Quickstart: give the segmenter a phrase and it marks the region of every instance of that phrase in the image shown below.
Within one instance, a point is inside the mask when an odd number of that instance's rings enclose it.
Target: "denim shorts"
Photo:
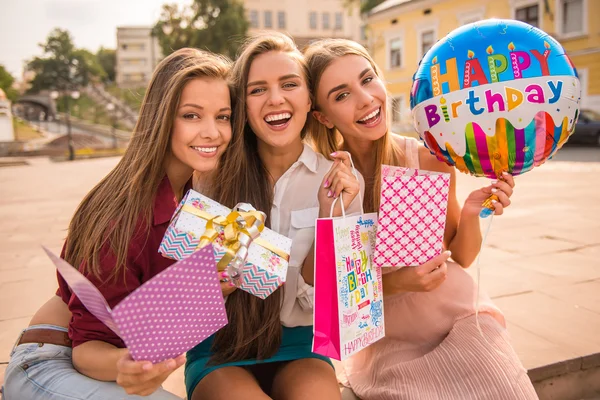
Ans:
[[[27,343],[17,346],[12,350],[9,364],[5,372],[5,381],[2,390],[4,400],[110,400],[119,399],[182,400],[175,395],[161,389],[149,396],[128,395],[116,382],[103,382],[88,377],[78,372],[72,364],[72,349],[68,347],[50,344]],[[50,325],[36,325],[25,329],[53,329],[66,332],[66,328]]]

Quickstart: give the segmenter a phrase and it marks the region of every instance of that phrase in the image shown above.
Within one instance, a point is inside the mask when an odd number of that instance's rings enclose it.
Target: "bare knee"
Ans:
[[[280,400],[329,400],[342,399],[334,370],[331,365],[320,359],[310,358],[293,361],[284,366],[277,374],[274,380],[272,393],[273,399]]]
[[[257,381],[251,373],[240,367],[224,367],[211,372],[199,382],[192,394],[191,400],[235,400],[239,399],[260,400],[265,400],[270,399],[261,389]]]

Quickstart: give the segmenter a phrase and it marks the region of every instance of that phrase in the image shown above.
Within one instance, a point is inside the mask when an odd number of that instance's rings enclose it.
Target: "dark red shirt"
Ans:
[[[166,175],[159,186],[153,205],[153,220],[148,232],[137,232],[130,243],[126,263],[125,280],[120,272],[116,278],[109,278],[115,268],[116,258],[107,244],[99,256],[101,275],[99,279],[90,274],[84,274],[100,291],[112,308],[145,282],[172,265],[176,261],[164,257],[158,253],[159,247],[177,205],[177,200]],[[69,335],[75,347],[88,341],[98,340],[106,342],[120,348],[126,347],[123,341],[111,330],[87,310],[77,297],[72,293],[65,280],[57,272],[59,287],[57,294],[67,303],[73,317],[69,325]],[[187,184],[186,189],[191,185]]]

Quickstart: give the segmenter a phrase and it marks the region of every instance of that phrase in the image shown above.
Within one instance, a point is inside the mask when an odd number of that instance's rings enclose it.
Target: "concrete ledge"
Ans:
[[[565,361],[529,370],[528,374],[538,394],[540,400],[578,400],[588,398],[600,398],[600,353],[590,355]]]

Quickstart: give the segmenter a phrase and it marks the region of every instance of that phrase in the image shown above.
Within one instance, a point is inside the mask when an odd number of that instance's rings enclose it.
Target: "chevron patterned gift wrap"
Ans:
[[[189,190],[177,209],[166,232],[159,249],[159,253],[166,257],[180,260],[189,256],[196,250],[201,237],[205,230],[207,220],[186,212],[182,207],[189,206],[213,215],[227,216],[232,210],[193,190]],[[288,261],[278,255],[254,242],[250,245],[239,288],[260,298],[266,298],[285,282],[288,265]],[[265,227],[259,237],[289,254],[291,249],[292,240]],[[216,261],[220,260],[225,253],[222,243],[222,230],[221,226],[215,226],[220,236],[213,242]]]

